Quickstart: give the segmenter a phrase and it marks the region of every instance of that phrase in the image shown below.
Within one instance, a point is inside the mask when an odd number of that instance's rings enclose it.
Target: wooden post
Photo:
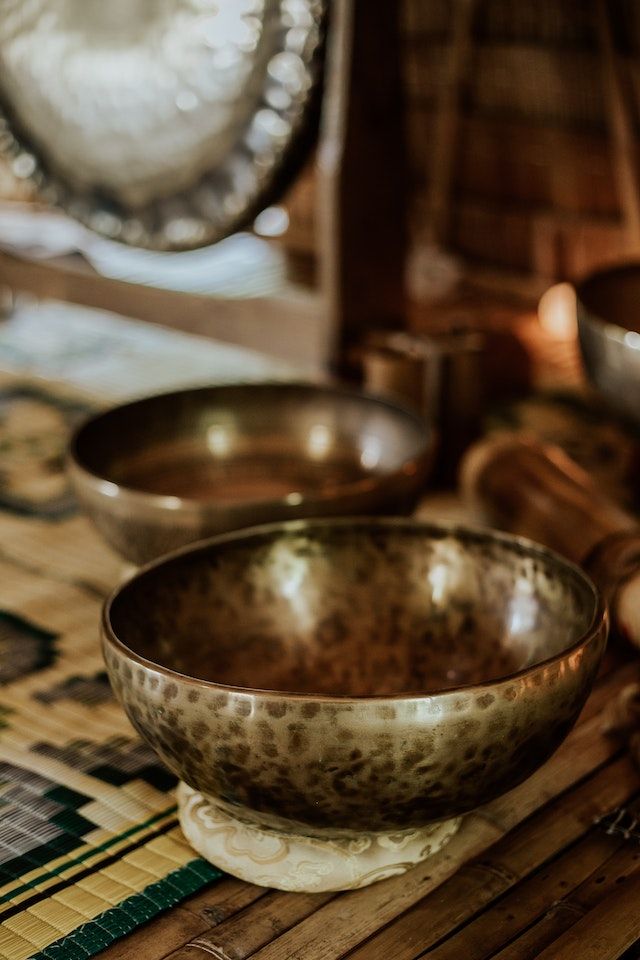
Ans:
[[[332,6],[328,42],[325,92],[318,157],[318,247],[320,254],[319,278],[324,302],[334,334],[334,359],[339,363],[371,329],[402,327],[405,313],[404,277],[406,246],[405,199],[406,189],[400,45],[400,4],[367,0],[336,0]]]

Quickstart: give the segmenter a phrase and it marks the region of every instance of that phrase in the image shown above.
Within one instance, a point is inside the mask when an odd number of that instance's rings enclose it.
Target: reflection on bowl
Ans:
[[[571,728],[591,687],[606,640],[606,620],[594,587],[576,567],[531,542],[492,532],[442,528],[402,519],[345,519],[274,524],[206,541],[148,566],[116,591],[104,608],[103,645],[110,679],[134,726],[179,777],[229,815],[267,827],[317,837],[359,836],[378,831],[404,831],[469,811],[515,786],[547,759]]]
[[[592,382],[617,411],[640,422],[640,264],[627,264],[622,266],[601,270],[593,274],[577,285],[578,325],[582,354],[588,376]]]
[[[296,384],[256,384],[186,390],[140,400],[100,414],[81,427],[71,442],[69,462],[70,474],[81,502],[107,541],[126,558],[138,564],[203,537],[267,521],[300,517],[408,511],[414,506],[431,466],[434,445],[432,433],[421,418],[392,404],[337,387]]]

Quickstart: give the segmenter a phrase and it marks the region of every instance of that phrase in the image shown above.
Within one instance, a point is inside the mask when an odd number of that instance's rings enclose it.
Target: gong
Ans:
[[[311,139],[320,80],[326,0],[0,0],[0,145],[17,177],[34,180],[43,200],[60,207],[96,232],[128,244],[162,250],[178,250],[211,244],[248,224],[292,179]]]

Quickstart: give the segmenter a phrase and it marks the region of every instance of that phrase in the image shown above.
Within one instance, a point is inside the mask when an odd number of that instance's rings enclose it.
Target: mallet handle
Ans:
[[[511,532],[529,537],[554,549],[583,566],[606,595],[615,624],[634,643],[640,646],[640,527],[637,520],[604,496],[588,474],[557,447],[544,445],[532,438],[511,434],[483,440],[470,448],[461,464],[460,481],[464,498],[486,522]]]

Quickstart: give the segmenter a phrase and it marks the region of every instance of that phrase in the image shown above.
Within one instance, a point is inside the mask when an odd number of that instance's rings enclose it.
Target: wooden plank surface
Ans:
[[[506,796],[467,816],[459,834],[438,854],[406,874],[361,890],[342,894],[306,895],[264,890],[233,879],[225,880],[165,916],[101,954],[102,960],[119,960],[134,955],[145,960],[249,960],[415,960],[422,956],[435,960],[525,960],[574,957],[615,960],[640,939],[639,915],[633,904],[640,893],[640,845],[607,834],[593,822],[600,816],[640,797],[640,777],[618,742],[604,734],[602,712],[621,689],[640,675],[638,664],[617,662],[615,656],[601,677],[576,726],[560,749],[540,771]]]

